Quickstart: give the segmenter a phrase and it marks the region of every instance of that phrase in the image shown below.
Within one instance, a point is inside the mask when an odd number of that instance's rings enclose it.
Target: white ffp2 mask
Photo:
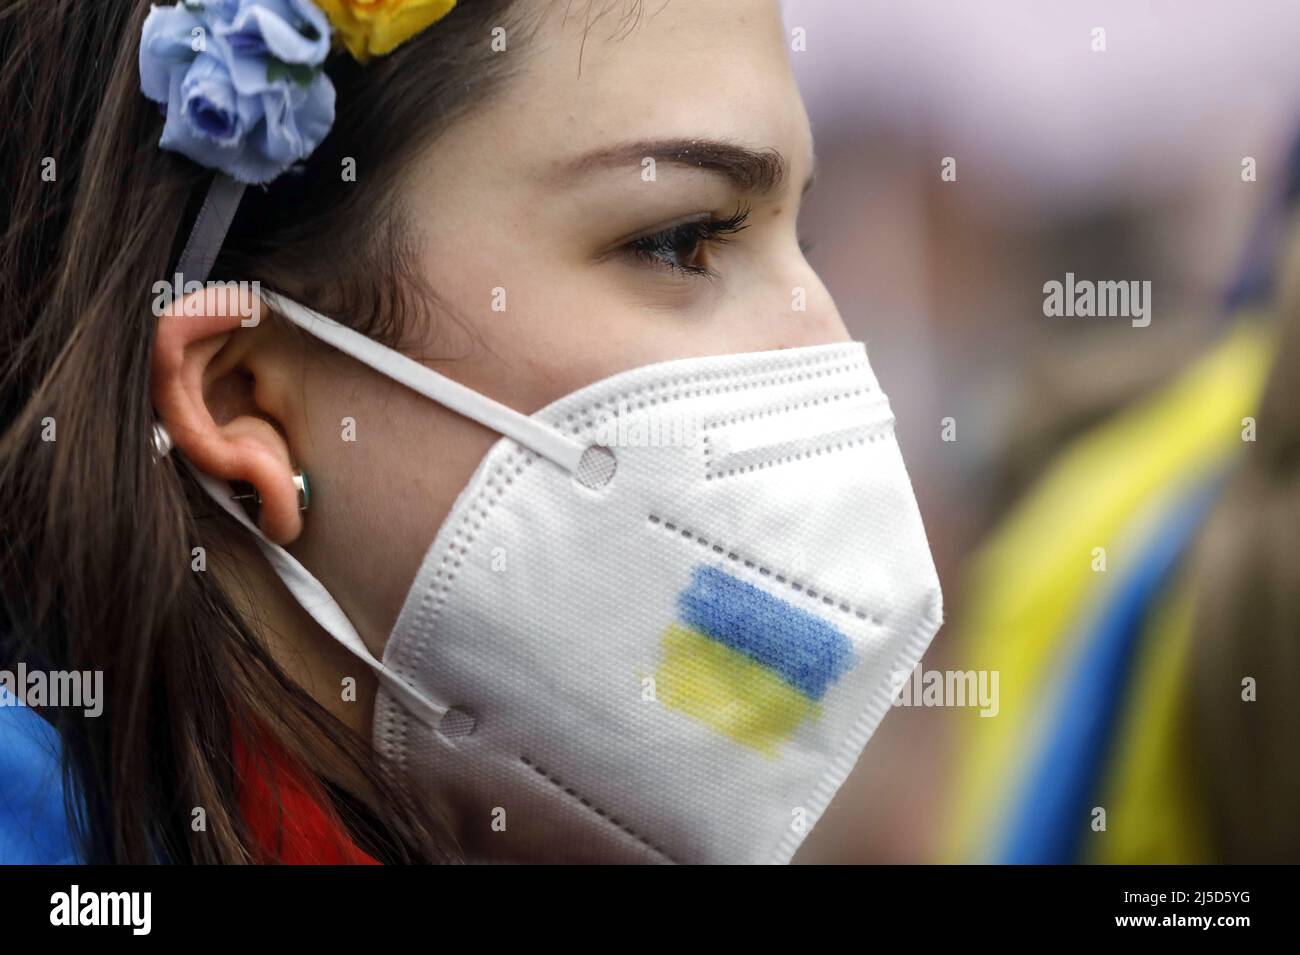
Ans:
[[[211,494],[255,534],[279,576],[318,623],[380,674],[373,744],[416,787],[457,806],[479,847],[500,836],[533,858],[678,862],[788,862],[849,772],[892,700],[892,673],[911,672],[942,621],[941,593],[915,499],[893,432],[893,416],[859,342],[670,361],[599,380],[527,418],[289,300],[265,294],[273,310],[360,361],[502,434],[455,503],[421,565],[380,660],[375,660],[325,589],[289,553],[264,539],[218,481],[198,475]]]

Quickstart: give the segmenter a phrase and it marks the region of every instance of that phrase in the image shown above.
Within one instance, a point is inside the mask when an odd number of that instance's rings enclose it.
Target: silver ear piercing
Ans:
[[[307,510],[310,504],[310,486],[306,475],[301,468],[295,467],[292,472],[293,482],[298,496],[298,508],[300,512]],[[245,501],[250,500],[260,507],[262,500],[259,492],[254,488],[251,492],[232,496],[232,500]]]

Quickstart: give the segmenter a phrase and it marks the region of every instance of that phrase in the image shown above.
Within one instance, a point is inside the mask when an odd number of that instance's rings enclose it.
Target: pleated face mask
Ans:
[[[276,571],[318,623],[379,673],[373,745],[416,789],[455,807],[470,844],[493,856],[493,837],[533,859],[702,863],[787,862],[826,807],[892,703],[891,673],[912,670],[942,621],[939,584],[909,479],[893,431],[893,415],[859,342],[671,361],[615,374],[526,417],[291,301],[266,294],[269,306],[306,331],[409,387],[502,434],[464,488],[422,563],[380,660],[374,659],[325,589],[287,552],[262,538],[223,484],[200,474],[210,493],[257,537]]]

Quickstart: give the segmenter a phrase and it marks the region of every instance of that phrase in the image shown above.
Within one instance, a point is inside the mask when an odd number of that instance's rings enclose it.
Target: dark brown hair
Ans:
[[[218,546],[225,522],[183,469],[153,460],[149,371],[153,332],[151,288],[170,274],[212,173],[157,147],[163,119],[138,90],[137,49],[148,0],[8,0],[0,14],[0,137],[6,182],[0,224],[0,525],[1,663],[103,672],[106,701],[98,719],[68,708],[45,711],[62,739],[69,795],[88,862],[245,862],[259,857],[238,802],[230,734],[255,742],[262,731],[318,783],[325,777],[322,753],[340,753],[376,787],[382,840],[397,861],[454,860],[459,851],[435,813],[405,792],[369,751],[280,670],[212,574],[190,571],[192,545]],[[392,199],[397,170],[454,118],[489,95],[518,60],[491,52],[491,29],[515,26],[513,0],[463,0],[451,14],[392,55],[362,67],[342,55],[327,67],[339,94],[334,130],[301,171],[247,193],[213,277],[258,280],[348,321],[365,333],[392,342],[427,295],[413,293],[410,235]],[[191,832],[191,812],[206,810],[206,832]],[[356,182],[340,175],[345,156],[356,162]],[[42,440],[45,420],[53,420],[56,440]],[[55,179],[46,182],[47,156],[54,160]]]

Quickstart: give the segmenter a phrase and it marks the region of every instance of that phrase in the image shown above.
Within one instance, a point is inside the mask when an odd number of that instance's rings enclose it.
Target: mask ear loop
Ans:
[[[299,328],[408,388],[500,434],[510,438],[571,474],[576,472],[588,448],[554,428],[475,391],[305,306],[272,292],[263,291],[261,296],[264,302]]]
[[[322,628],[360,660],[372,669],[388,690],[401,699],[406,708],[436,728],[439,721],[449,708],[432,700],[406,682],[374,656],[326,588],[295,558],[281,547],[268,540],[237,504],[230,500],[228,490],[222,482],[204,473],[181,456],[201,486],[220,506],[253,535],[276,574],[286,585],[295,599]]]

